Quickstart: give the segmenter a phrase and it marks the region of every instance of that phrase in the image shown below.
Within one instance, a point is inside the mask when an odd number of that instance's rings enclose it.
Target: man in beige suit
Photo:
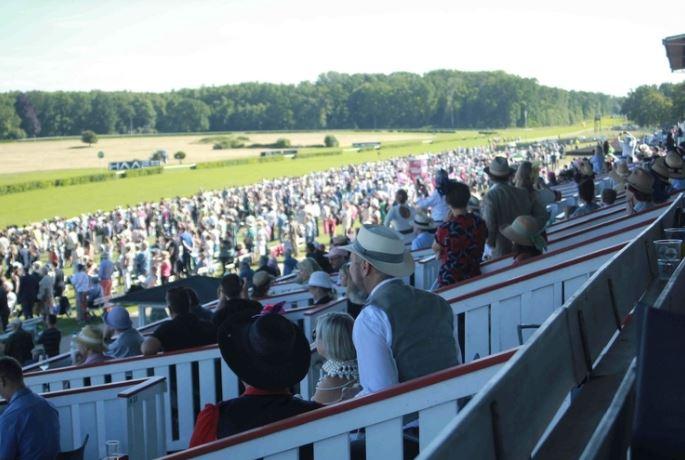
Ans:
[[[496,157],[485,170],[493,184],[481,201],[481,214],[487,224],[488,232],[486,243],[491,249],[491,257],[499,257],[512,252],[513,248],[511,241],[501,234],[500,228],[511,224],[520,215],[533,215],[538,222],[539,228],[543,228],[548,218],[546,210],[539,202],[532,200],[531,195],[527,190],[515,187],[508,182],[514,171],[509,166],[506,158]]]

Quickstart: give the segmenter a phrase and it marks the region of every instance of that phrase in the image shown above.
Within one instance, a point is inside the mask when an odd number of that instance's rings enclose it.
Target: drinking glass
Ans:
[[[109,440],[105,442],[106,446],[106,458],[109,460],[116,460],[119,456],[121,454],[120,449],[120,442],[117,440]]]

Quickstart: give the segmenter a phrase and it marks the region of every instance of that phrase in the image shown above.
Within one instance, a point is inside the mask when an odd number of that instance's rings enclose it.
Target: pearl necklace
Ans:
[[[354,380],[358,380],[359,377],[357,361],[355,360],[340,361],[328,360],[323,364],[322,369],[325,374],[331,377],[336,377]]]

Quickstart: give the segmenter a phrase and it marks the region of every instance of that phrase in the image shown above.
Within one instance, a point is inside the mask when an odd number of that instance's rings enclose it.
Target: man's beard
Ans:
[[[358,287],[355,283],[350,276],[347,277],[346,296],[351,302],[355,304],[361,305],[365,303],[368,296],[368,294]]]

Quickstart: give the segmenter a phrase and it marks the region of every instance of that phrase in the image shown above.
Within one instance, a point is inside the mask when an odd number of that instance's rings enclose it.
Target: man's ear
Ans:
[[[361,270],[362,273],[365,277],[369,275],[370,272],[372,267],[370,263],[366,260],[362,259],[361,268],[360,266]]]

